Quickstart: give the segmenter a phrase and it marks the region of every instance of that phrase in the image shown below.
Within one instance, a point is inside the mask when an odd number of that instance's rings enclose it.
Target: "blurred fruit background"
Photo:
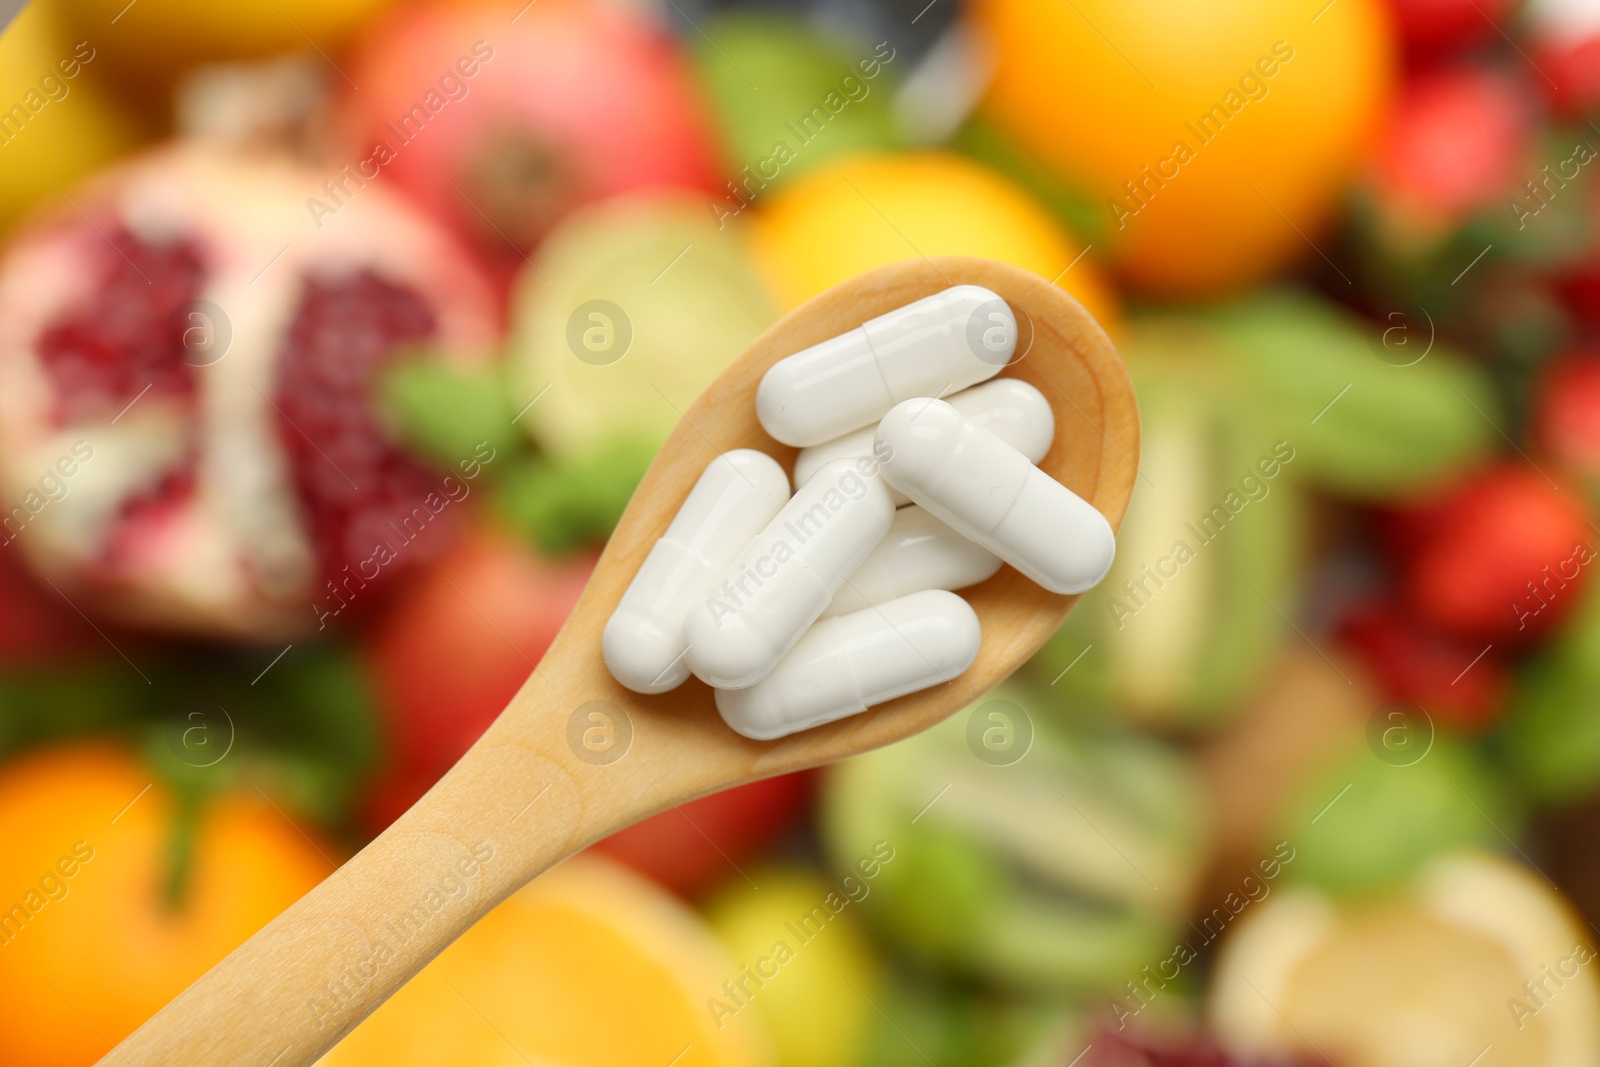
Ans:
[[[1600,1048],[1600,588],[1590,574],[1600,539],[1600,0],[765,0],[234,0],[35,0],[0,37],[0,1064],[86,1066],[404,811],[471,745],[541,659],[656,448],[700,389],[779,314],[849,276],[889,262],[952,252],[1007,260],[1061,284],[1104,322],[1128,360],[1143,412],[1143,465],[1113,572],[1020,675],[934,731],[824,771],[761,782],[670,810],[603,841],[506,902],[325,1058],[340,1067],[689,1067],[1285,1067],[1595,1067]],[[464,893],[485,847],[440,893]]]

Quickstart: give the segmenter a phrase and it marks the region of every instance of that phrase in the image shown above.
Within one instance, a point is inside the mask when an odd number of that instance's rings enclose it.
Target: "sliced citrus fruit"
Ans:
[[[1575,920],[1567,902],[1538,874],[1503,858],[1464,851],[1434,860],[1401,894],[1340,904],[1310,889],[1285,889],[1242,922],[1226,943],[1215,974],[1210,1009],[1218,1034],[1242,1052],[1258,1054],[1306,1053],[1349,1067],[1582,1067],[1600,1062],[1600,995],[1592,933]]]
[[[510,358],[518,405],[531,404],[548,388],[552,395],[529,410],[522,423],[546,452],[564,460],[586,455],[622,439],[659,447],[690,403],[730,361],[777,317],[771,299],[748,254],[740,225],[718,223],[704,197],[671,191],[614,198],[572,213],[545,238],[533,267],[524,271],[515,294]]]
[[[400,990],[323,1059],[319,1067],[667,1067],[771,1067],[769,1038],[754,1013],[715,1016],[707,1006],[738,970],[696,916],[670,896],[607,861],[583,856],[557,867],[497,907]]]

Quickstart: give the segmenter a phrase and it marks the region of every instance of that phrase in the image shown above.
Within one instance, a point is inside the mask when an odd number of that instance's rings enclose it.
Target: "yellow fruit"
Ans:
[[[1393,81],[1392,34],[1380,0],[1230,0],[1180,5],[1166,0],[982,0],[973,11],[977,28],[993,47],[997,68],[985,106],[990,117],[1013,138],[1104,206],[1114,260],[1133,283],[1153,291],[1183,296],[1236,289],[1296,260],[1318,257],[1311,247],[1358,163],[1389,98]]]
[[[667,1067],[770,1067],[771,1055],[766,1034],[752,1014],[729,1019],[718,1029],[706,1002],[735,969],[697,917],[649,883],[605,861],[582,856],[562,864],[501,904],[401,989],[322,1060],[319,1067]]]
[[[1343,906],[1307,889],[1282,889],[1249,912],[1226,941],[1214,976],[1210,1010],[1217,1031],[1230,1046],[1251,1054],[1325,1056],[1344,1067],[1589,1067],[1600,1062],[1600,986],[1593,935],[1574,919],[1567,904],[1540,875],[1500,857],[1469,853],[1444,857],[1427,867],[1406,894]]]
[[[5,827],[5,845],[0,850],[0,1063],[45,1067],[88,1067],[191,983],[332,871],[330,865],[287,818],[253,790],[207,803],[191,842],[192,858],[181,899],[175,906],[167,897],[177,817],[174,795],[130,755],[109,746],[73,745],[29,754],[0,770],[0,827]]]
[[[393,0],[135,0],[42,0],[60,10],[65,22],[105,47],[119,67],[143,73],[156,80],[164,80],[197,62],[244,58],[317,48],[332,54],[354,31]],[[330,68],[329,75],[337,86],[346,85],[339,71]]]
[[[100,53],[92,40],[61,33],[45,4],[33,3],[0,35],[0,233],[9,228],[24,212],[43,200],[60,200],[52,185],[68,191],[83,177],[130,147],[136,139],[131,122],[110,103],[96,83]]]
[[[1003,261],[1055,280],[1103,323],[1112,323],[1117,313],[1115,297],[1089,255],[1080,259],[1084,244],[1070,237],[1044,207],[1007,178],[975,161],[943,151],[858,155],[817,167],[764,199],[756,197],[754,247],[785,308],[789,308],[857,274],[896,261],[942,255],[968,255]]]
[[[805,871],[770,869],[751,873],[751,882],[735,881],[708,906],[708,920],[738,965],[733,988],[718,990],[719,1014],[753,1012],[767,1021],[783,1067],[853,1067],[877,1016],[871,1002],[879,998],[880,966],[854,914],[857,905],[851,898],[871,891],[871,883],[856,874],[832,886]]]

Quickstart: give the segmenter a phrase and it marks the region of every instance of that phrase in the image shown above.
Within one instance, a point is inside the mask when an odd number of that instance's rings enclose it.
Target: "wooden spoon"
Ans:
[[[640,697],[613,681],[600,658],[601,630],[628,583],[708,462],[721,451],[742,447],[762,449],[789,466],[795,452],[767,437],[756,419],[755,392],[762,374],[778,359],[951,285],[971,282],[997,291],[1018,314],[1020,356],[1003,372],[1033,383],[1050,399],[1057,425],[1054,445],[1040,465],[1120,525],[1136,475],[1139,435],[1135,401],[1125,369],[1104,331],[1071,296],[1037,276],[1000,263],[957,256],[901,262],[849,280],[794,310],[757,339],[687,410],[633,497],[570,618],[519,693],[479,741],[430,792],[355,857],[216,966],[99,1062],[108,1067],[175,1067],[179,1065],[282,1067],[312,1063],[486,912],[552,865],[606,835],[672,805],[746,782],[829,762],[913,735],[972,702],[1023,664],[1061,622],[1077,598],[1050,594],[1009,568],[963,594],[982,619],[983,639],[977,662],[958,679],[830,725],[772,742],[749,741],[727,728],[716,713],[711,690],[694,678],[669,694]]]

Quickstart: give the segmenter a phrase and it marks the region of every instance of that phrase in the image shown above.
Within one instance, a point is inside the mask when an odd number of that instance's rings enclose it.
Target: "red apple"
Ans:
[[[531,673],[571,611],[592,569],[594,557],[587,553],[559,561],[547,559],[510,535],[488,527],[477,527],[425,573],[397,594],[382,620],[362,637],[365,655],[375,677],[379,703],[392,748],[390,765],[373,789],[365,819],[374,830],[381,829],[412,804],[470,747],[503,709]]]
[[[628,191],[674,186],[714,192],[721,172],[705,105],[676,41],[635,13],[567,0],[479,2],[403,6],[359,45],[348,72],[357,87],[343,99],[339,124],[345,132],[344,160],[358,177],[398,186],[472,239],[510,273],[557,220],[579,205]]]

